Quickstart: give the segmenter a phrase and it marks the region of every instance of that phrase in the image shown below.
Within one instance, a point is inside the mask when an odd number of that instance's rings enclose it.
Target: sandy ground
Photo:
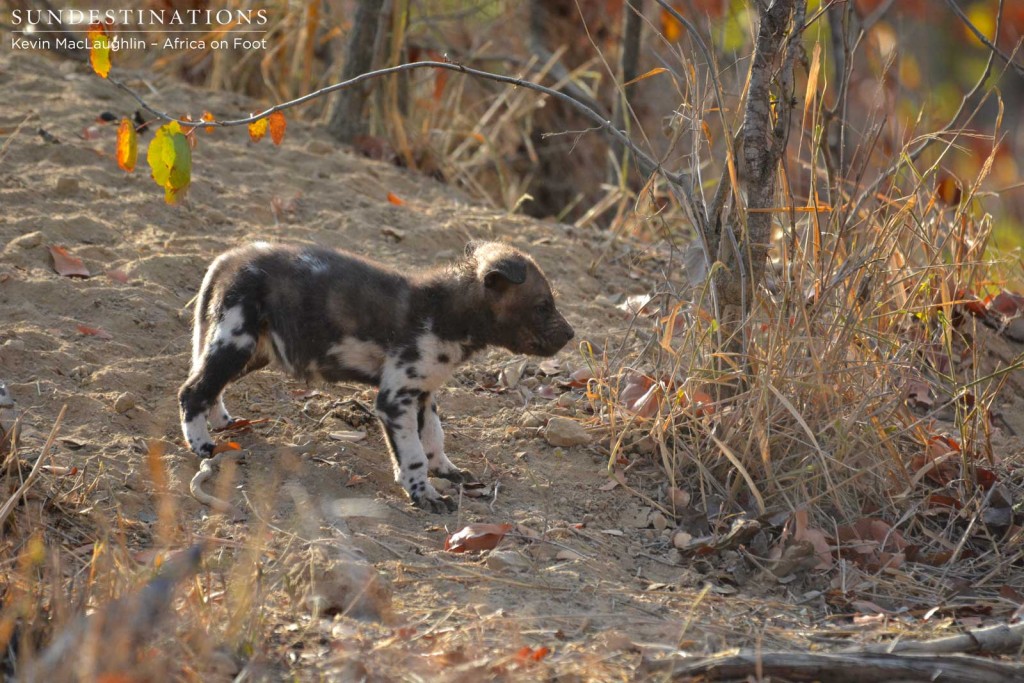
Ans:
[[[409,172],[356,156],[314,128],[292,121],[284,145],[250,144],[243,128],[201,136],[187,202],[168,207],[141,160],[135,174],[125,174],[115,166],[113,125],[83,135],[102,111],[131,114],[132,102],[79,64],[15,53],[0,68],[0,88],[17,95],[0,113],[4,148],[0,173],[0,373],[24,418],[23,447],[29,451],[40,447],[62,405],[69,406],[54,456],[58,465],[75,465],[94,492],[90,513],[155,525],[155,501],[146,452],[154,442],[161,442],[182,543],[195,534],[229,538],[239,530],[218,520],[188,495],[188,482],[198,466],[179,438],[175,392],[186,375],[190,354],[190,302],[212,257],[229,247],[256,239],[314,243],[351,249],[402,268],[425,267],[453,258],[470,238],[506,239],[533,253],[559,289],[562,308],[582,338],[602,344],[626,327],[622,315],[599,296],[643,291],[621,258],[603,266],[595,278],[586,272],[603,236],[504,214],[478,206],[458,191]],[[639,657],[634,641],[673,646],[686,632],[688,594],[674,592],[683,568],[672,565],[666,536],[636,518],[650,511],[620,490],[604,491],[606,454],[598,445],[554,449],[539,434],[548,414],[575,415],[580,392],[556,402],[529,390],[552,382],[529,359],[520,385],[511,391],[495,381],[504,368],[518,370],[526,358],[491,350],[458,372],[440,397],[451,458],[497,488],[497,496],[465,500],[458,514],[435,516],[412,508],[394,483],[379,429],[345,398],[372,405],[373,390],[358,386],[307,387],[268,370],[247,378],[227,394],[233,414],[270,421],[232,437],[244,447],[246,457],[230,495],[239,507],[262,492],[274,500],[266,523],[281,527],[279,541],[300,526],[334,555],[331,543],[355,543],[395,591],[388,626],[411,624],[459,635],[465,646],[495,640],[512,656],[524,645],[549,647],[543,670],[593,659],[594,671]],[[513,523],[550,539],[543,543],[510,542],[509,566],[442,552],[446,533],[476,521]],[[227,115],[255,108],[233,95],[202,93],[148,76],[161,106]],[[269,671],[295,670],[309,676],[332,671],[331,647],[315,658],[317,635],[287,636],[281,623],[281,642],[310,641],[301,658],[263,652]],[[82,258],[93,277],[73,280],[55,274],[49,251],[56,244]],[[388,667],[410,663],[377,661],[366,651],[358,658],[372,675],[390,676]],[[364,429],[368,437],[359,443],[337,441],[330,434]],[[570,348],[559,355],[566,372],[583,364]],[[720,644],[700,631],[701,650]],[[154,542],[143,532],[135,543],[140,551]],[[100,328],[106,335],[83,335],[78,326]],[[328,617],[313,632],[339,628]],[[596,638],[611,639],[611,646],[593,649]],[[414,658],[426,673],[438,665]],[[387,201],[389,191],[404,201],[400,206]],[[317,621],[299,607],[300,620]]]
[[[292,598],[283,589],[269,596],[244,648],[237,633],[213,638],[228,660],[203,680],[230,680],[243,669],[256,678],[408,680],[522,677],[601,680],[642,678],[641,661],[677,648],[704,654],[729,646],[804,644],[799,631],[820,622],[816,609],[796,606],[793,590],[747,573],[742,592],[731,587],[745,570],[736,555],[712,565],[682,565],[644,499],[607,483],[607,450],[596,427],[592,444],[558,449],[547,444],[540,430],[550,415],[570,416],[591,425],[581,393],[558,383],[583,362],[573,348],[560,353],[561,371],[549,378],[534,360],[497,350],[484,353],[459,371],[439,396],[451,458],[490,485],[488,497],[464,499],[457,514],[435,515],[411,508],[397,484],[378,428],[350,398],[372,406],[374,390],[357,386],[309,387],[263,370],[229,389],[227,404],[234,415],[268,420],[231,437],[245,449],[244,462],[212,485],[247,512],[242,520],[224,520],[190,498],[187,485],[198,465],[180,440],[175,394],[189,367],[191,302],[208,262],[226,248],[257,239],[321,244],[354,250],[403,269],[431,266],[455,257],[469,238],[505,239],[532,253],[558,287],[561,307],[582,338],[602,347],[618,344],[629,322],[608,298],[644,292],[628,248],[616,247],[593,277],[588,270],[606,235],[499,213],[434,180],[356,155],[313,127],[291,120],[284,145],[250,144],[243,128],[200,135],[187,202],[168,207],[141,160],[135,174],[121,173],[113,158],[115,128],[107,125],[85,135],[101,111],[130,115],[135,105],[80,64],[15,53],[0,63],[0,88],[10,96],[0,115],[0,372],[24,417],[23,448],[39,449],[62,406],[68,407],[55,452],[56,464],[75,466],[89,494],[76,514],[133,522],[129,548],[142,554],[158,545],[158,493],[147,457],[157,443],[177,516],[164,541],[181,547],[198,538],[250,538],[253,527],[265,534],[267,575],[309,571],[329,587],[332,564],[360,552],[391,592],[361,617],[318,612],[315,600]],[[228,116],[256,109],[239,96],[198,91],[149,75],[128,80],[163,108]],[[444,553],[445,536],[471,522],[511,522],[518,536],[545,535],[541,542],[511,537],[492,557]],[[93,277],[73,280],[54,273],[49,248],[56,244],[82,258]],[[664,479],[650,462],[631,473],[630,487],[656,500],[665,500]],[[550,649],[540,662],[522,660],[523,647]],[[339,440],[344,432],[366,431],[359,442]],[[510,389],[498,377],[523,375]],[[102,329],[103,335],[83,334],[79,326]]]

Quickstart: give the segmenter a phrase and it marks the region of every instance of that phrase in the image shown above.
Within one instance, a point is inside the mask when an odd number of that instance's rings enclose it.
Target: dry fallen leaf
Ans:
[[[213,430],[217,432],[242,430],[253,425],[269,422],[269,418],[250,419],[240,418],[233,421],[224,427]]]
[[[509,523],[496,524],[484,523],[479,523],[468,525],[456,533],[451,535],[446,539],[444,549],[449,552],[462,552],[474,550],[486,550],[493,549],[514,526]]]
[[[388,192],[387,196],[387,200],[391,203],[398,206],[405,204],[405,201],[392,192]]]
[[[53,259],[53,265],[55,272],[65,277],[74,277],[89,278],[91,274],[81,259],[70,254],[65,248],[58,246],[50,246],[49,250]]]
[[[99,327],[93,327],[81,324],[75,326],[79,333],[86,336],[94,336],[99,339],[108,340],[113,339],[111,334]]]
[[[241,446],[237,442],[229,441],[215,445],[211,455],[216,455],[223,452],[241,450]]]

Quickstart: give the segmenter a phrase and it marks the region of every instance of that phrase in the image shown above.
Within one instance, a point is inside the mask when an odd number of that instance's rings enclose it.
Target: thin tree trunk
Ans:
[[[616,96],[613,117],[613,125],[620,130],[625,128],[629,107],[629,91],[624,86],[638,76],[639,54],[642,33],[644,0],[627,0],[623,5],[623,34],[621,42],[620,69],[621,78],[620,89]],[[613,158],[610,174],[612,182],[617,182],[620,167],[624,167],[625,155],[627,151],[623,145],[612,142]]]
[[[385,0],[360,0],[354,21],[347,48],[342,80],[347,80],[368,72],[372,70],[377,36],[383,20]],[[345,143],[351,143],[355,138],[368,133],[368,121],[366,115],[366,106],[373,82],[367,80],[366,84],[344,90],[337,94],[327,125],[327,131],[338,140]]]
[[[784,42],[797,6],[797,23],[802,23],[807,0],[774,0],[768,6],[759,6],[759,28],[750,72],[748,93],[740,136],[741,150],[738,156],[740,182],[746,198],[746,210],[736,206],[722,232],[717,249],[718,257],[727,267],[715,281],[722,310],[723,326],[730,337],[729,349],[734,352],[742,352],[742,325],[750,309],[754,291],[763,279],[770,242],[778,166],[787,142],[793,83],[792,71],[796,44],[792,42],[784,55]],[[781,85],[773,101],[772,86],[774,79]]]

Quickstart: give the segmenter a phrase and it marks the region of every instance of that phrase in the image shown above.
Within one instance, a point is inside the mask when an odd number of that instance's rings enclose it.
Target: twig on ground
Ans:
[[[696,659],[647,662],[648,670],[665,674],[676,680],[699,677],[703,680],[746,680],[751,677],[759,679],[771,677],[794,681],[814,681],[825,680],[835,683],[880,683],[892,681],[915,681],[971,683],[1010,683],[1022,680],[1024,665],[998,662],[964,655],[901,655],[885,653],[813,653],[744,651],[736,654]]]
[[[222,452],[210,458],[202,459],[199,469],[190,482],[190,493],[200,502],[221,513],[234,515],[237,510],[229,503],[203,491],[202,484],[212,476],[215,470],[224,460],[241,458],[243,452],[238,450],[231,450]]]

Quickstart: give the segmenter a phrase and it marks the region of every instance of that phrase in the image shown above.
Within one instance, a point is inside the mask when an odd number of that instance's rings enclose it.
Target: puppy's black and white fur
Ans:
[[[557,310],[547,278],[529,256],[505,243],[485,242],[468,244],[463,258],[445,269],[409,276],[349,253],[325,248],[257,243],[226,252],[214,261],[205,276],[196,303],[191,374],[179,391],[182,429],[191,449],[201,457],[210,457],[214,447],[206,422],[218,430],[233,422],[224,405],[222,393],[228,384],[274,360],[287,374],[302,380],[335,382],[356,381],[380,387],[375,407],[394,461],[395,477],[416,505],[439,512],[456,507],[449,497],[441,496],[427,480],[428,472],[458,482],[467,476],[446,457],[434,394],[460,364],[489,344],[517,352],[551,357],[573,337],[573,328]]]

